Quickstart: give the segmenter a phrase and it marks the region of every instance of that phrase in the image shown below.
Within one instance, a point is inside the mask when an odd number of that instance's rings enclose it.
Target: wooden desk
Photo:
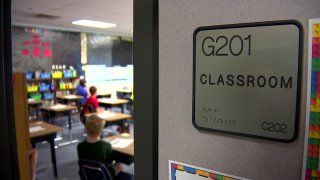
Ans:
[[[129,114],[126,114],[114,112],[106,111],[102,111],[104,112],[96,113],[90,113],[85,115],[85,117],[88,117],[94,114],[99,116],[102,119],[107,122],[112,122],[121,120],[125,119],[129,119],[133,117]]]
[[[84,97],[83,96],[75,95],[64,95],[62,96],[58,96],[55,98],[65,100],[71,101],[70,100],[72,101],[73,100],[80,100]]]
[[[74,110],[77,108],[75,106],[71,106],[62,104],[54,104],[56,105],[42,107],[41,109],[43,110],[55,112],[62,112]]]
[[[99,116],[99,117],[105,121],[106,121],[106,126],[110,125],[115,124],[119,125],[121,127],[119,131],[122,132],[129,132],[129,128],[126,127],[126,122],[127,120],[132,118],[133,117],[129,114],[117,113],[118,112],[102,111],[104,112],[97,113],[93,113],[85,114],[85,116],[86,118],[94,114]]]
[[[63,130],[63,128],[47,123],[43,121],[39,121],[37,122],[33,122],[29,123],[29,129],[35,127],[39,126],[40,127],[44,129],[44,130],[32,132],[30,132],[30,138],[41,137],[39,136],[44,136],[56,133]]]
[[[118,148],[112,147],[115,160],[119,162],[126,163],[124,164],[130,165],[134,160],[134,143],[133,141],[130,145],[125,148]],[[132,135],[127,133],[123,133],[123,134],[112,136],[102,139],[110,143],[115,139],[117,138],[124,139],[133,139],[133,137]]]
[[[114,105],[125,104],[129,102],[129,101],[125,99],[121,99],[107,98],[101,98],[103,99],[98,99],[98,102],[103,104]]]
[[[122,93],[130,94],[134,91],[133,90],[128,88],[129,89],[122,89],[116,91]]]
[[[85,98],[83,96],[75,95],[61,95],[63,96],[58,96],[56,97],[59,103],[68,104],[72,102],[75,102],[76,103],[78,108],[78,112],[80,112],[81,104],[81,99]]]
[[[63,130],[63,129],[57,126],[52,125],[42,121],[38,121],[40,122],[35,122],[29,123],[29,126],[30,138],[32,146],[35,147],[35,144],[38,142],[46,141],[50,144],[51,158],[52,163],[55,177],[57,177],[57,173],[56,158],[55,149],[54,138],[56,137],[56,133]],[[38,128],[37,127],[43,128],[41,130],[37,131],[30,132],[30,129],[34,128]]]
[[[116,106],[114,107],[119,107],[121,108],[121,112],[124,113],[124,104],[126,104],[130,101],[129,100],[123,99],[105,98],[101,98],[103,99],[98,99],[98,101],[100,105],[108,108],[112,107]]]
[[[28,105],[41,105],[45,102],[43,100],[28,100]]]
[[[110,98],[111,97],[111,93],[98,93],[97,96],[97,98]]]
[[[132,100],[131,98],[133,90],[131,89],[120,89],[122,90],[118,90],[116,91],[117,97],[118,98],[123,99],[127,99]]]
[[[72,110],[76,110],[77,108],[76,106],[72,106],[60,104],[57,104],[55,105],[44,107],[41,108],[44,113],[47,113],[48,117],[49,115],[49,120],[52,124],[56,124],[55,119],[58,115],[59,114],[66,115],[68,116],[68,120],[69,138],[70,143],[72,140],[72,136],[71,131],[72,127],[71,116],[71,112]]]

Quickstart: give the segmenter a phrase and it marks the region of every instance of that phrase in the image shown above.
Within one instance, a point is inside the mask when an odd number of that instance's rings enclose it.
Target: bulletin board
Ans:
[[[186,164],[179,162],[169,160],[169,180],[249,180],[249,179],[228,174],[207,169]]]
[[[304,156],[303,173],[303,179],[308,180],[315,180],[320,179],[320,155],[319,151],[320,145],[320,19],[313,19],[309,21],[309,34],[308,71],[308,78],[307,105],[306,121],[305,142]]]

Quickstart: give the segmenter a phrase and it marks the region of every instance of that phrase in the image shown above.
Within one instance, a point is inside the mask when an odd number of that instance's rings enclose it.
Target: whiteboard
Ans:
[[[85,78],[87,82],[92,83],[102,83],[106,81],[107,75],[107,66],[105,65],[86,65],[85,70]]]
[[[85,70],[85,77],[87,82],[92,83],[104,83],[107,81],[129,80],[133,80],[133,65],[127,65],[126,67],[116,66],[112,67],[108,67],[105,65],[86,65]]]

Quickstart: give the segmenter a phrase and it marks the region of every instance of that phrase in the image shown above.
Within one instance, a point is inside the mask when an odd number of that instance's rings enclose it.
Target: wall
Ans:
[[[14,72],[19,72],[41,70],[51,70],[52,64],[62,64],[71,65],[77,69],[80,74],[81,70],[81,66],[79,66],[80,60],[80,37],[79,33],[52,30],[33,28],[12,27],[13,69]],[[33,54],[35,46],[40,48],[40,53],[37,57]],[[45,48],[51,51],[51,55],[45,55],[44,52]],[[22,53],[26,50],[29,52],[26,54]],[[48,43],[46,48],[43,43]],[[37,41],[38,38],[39,43],[33,41]],[[39,36],[37,38],[34,36]]]
[[[97,65],[106,64],[104,65],[111,66],[112,64],[112,48],[114,39],[113,38],[109,38],[106,36],[95,34],[87,34],[87,48],[88,60],[88,64]]]
[[[287,180],[300,179],[302,171],[305,119],[307,63],[308,18],[320,18],[320,1],[316,0],[305,1],[297,0],[279,0],[275,1],[243,0],[234,1],[230,0],[191,0],[181,1],[159,0],[159,125],[159,180],[168,179],[168,160],[173,160],[239,176],[259,180],[282,179]],[[192,75],[193,31],[200,26],[240,23],[263,21],[283,20],[286,19],[295,19],[301,22],[305,30],[304,39],[303,74],[301,113],[298,139],[290,144],[269,141],[223,134],[199,131],[192,126]]]
[[[116,41],[115,41],[113,45],[112,54],[115,60],[117,61],[113,61],[112,64],[114,66],[116,65],[125,66],[128,64],[132,64],[132,42],[128,41],[120,40]]]
[[[79,75],[83,74],[81,66],[81,60],[80,33],[54,30],[28,27],[12,27],[13,67],[14,72],[19,72],[39,70],[51,70],[51,64],[62,64],[71,65],[77,69]],[[98,34],[87,34],[87,50],[88,64],[103,64],[109,66],[118,65],[125,66],[128,64],[132,64],[132,42],[122,40],[118,37],[114,37]],[[35,56],[33,53],[35,48],[39,47],[40,54]],[[51,53],[50,55],[43,53],[48,49]]]

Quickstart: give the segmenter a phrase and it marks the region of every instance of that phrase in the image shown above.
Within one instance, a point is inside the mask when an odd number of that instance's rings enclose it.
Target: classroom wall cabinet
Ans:
[[[79,83],[79,79],[76,77],[63,77],[57,74],[58,73],[53,73],[51,74],[53,75],[48,78],[30,78],[26,80],[28,98],[34,100],[43,100],[48,101],[45,103],[50,103],[53,101],[55,101],[55,97],[63,95],[74,94],[77,87]],[[26,73],[26,77],[28,77],[28,73]]]

